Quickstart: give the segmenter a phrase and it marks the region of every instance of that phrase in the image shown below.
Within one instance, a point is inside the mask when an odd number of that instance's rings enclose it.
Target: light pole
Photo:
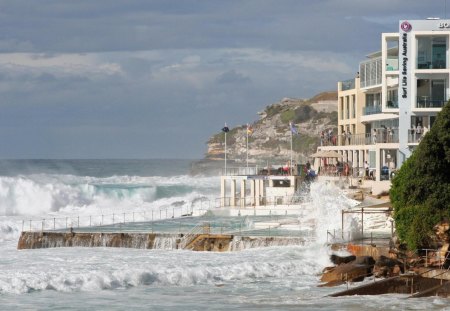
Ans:
[[[227,173],[227,134],[229,131],[229,129],[226,122],[225,125],[222,129],[222,130],[224,133],[224,143],[225,141],[224,148],[224,156],[225,168],[224,175],[228,174]]]
[[[293,122],[291,122],[289,123],[290,129],[290,134],[291,138],[290,145],[291,149],[290,156],[290,168],[292,174],[293,153],[293,136],[294,134],[298,134],[298,132]]]

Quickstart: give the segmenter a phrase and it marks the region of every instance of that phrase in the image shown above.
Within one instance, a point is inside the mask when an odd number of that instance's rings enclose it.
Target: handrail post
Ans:
[[[349,289],[348,274],[349,273],[346,273],[345,276],[346,276],[346,280],[347,290]]]

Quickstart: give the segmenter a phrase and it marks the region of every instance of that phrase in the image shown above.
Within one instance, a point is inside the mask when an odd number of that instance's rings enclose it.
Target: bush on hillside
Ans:
[[[412,249],[431,246],[434,235],[433,228],[440,220],[450,219],[450,101],[445,106],[439,114],[433,126],[410,157],[406,160],[393,180],[390,192],[390,196],[394,210],[394,215],[398,236]]]

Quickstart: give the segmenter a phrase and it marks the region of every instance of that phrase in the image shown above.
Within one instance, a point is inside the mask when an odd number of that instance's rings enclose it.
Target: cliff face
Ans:
[[[336,134],[337,120],[337,92],[323,92],[308,100],[286,98],[277,103],[267,106],[263,111],[258,113],[261,118],[250,125],[254,131],[249,136],[249,142],[248,155],[250,163],[261,163],[279,161],[283,162],[290,158],[291,136],[289,122],[293,122],[299,134],[294,136],[293,142],[294,160],[298,162],[305,162],[307,157],[315,151],[320,142],[320,132],[331,127]],[[227,136],[227,160],[246,163],[246,136],[247,128],[245,124],[231,129]],[[217,133],[211,137],[207,143],[208,150],[205,157],[208,160],[220,160],[224,158],[224,133]]]

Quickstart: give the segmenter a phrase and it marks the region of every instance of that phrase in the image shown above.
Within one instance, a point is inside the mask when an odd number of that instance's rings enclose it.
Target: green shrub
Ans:
[[[450,217],[450,103],[447,103],[443,110],[439,113],[433,126],[410,157],[404,162],[399,171],[393,179],[390,194],[391,201],[394,209],[394,216],[398,236],[412,249],[430,246],[433,235],[433,227],[440,221]]]
[[[288,111],[283,111],[280,116],[280,118],[282,122],[287,124],[292,121],[295,119],[295,115],[296,115],[294,110],[286,110]]]

